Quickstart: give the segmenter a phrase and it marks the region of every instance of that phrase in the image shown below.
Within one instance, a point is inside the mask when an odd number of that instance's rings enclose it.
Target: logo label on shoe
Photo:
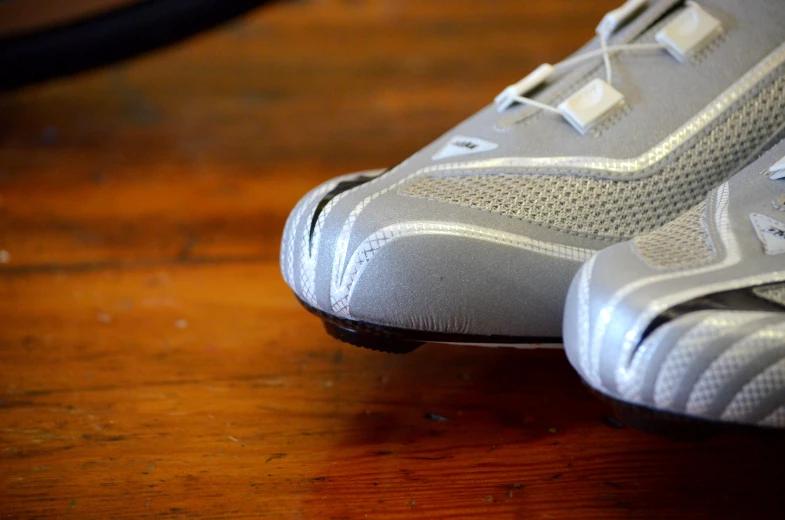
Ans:
[[[493,150],[497,148],[498,144],[478,138],[459,136],[453,136],[443,148],[432,157],[433,161],[451,157],[484,152]]]
[[[780,254],[785,253],[785,224],[765,215],[755,213],[751,213],[750,218],[758,236],[762,243],[765,252],[770,255]]]

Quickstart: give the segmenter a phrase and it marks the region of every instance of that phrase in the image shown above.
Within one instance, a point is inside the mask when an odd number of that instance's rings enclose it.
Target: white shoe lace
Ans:
[[[596,30],[600,45],[599,49],[566,59],[554,65],[544,64],[518,82],[505,88],[494,100],[498,111],[502,112],[517,103],[565,116],[565,109],[537,101],[525,95],[546,82],[555,74],[590,60],[602,58],[605,68],[605,81],[612,86],[613,74],[611,56],[616,53],[646,52],[667,50],[680,59],[684,56],[676,56],[680,49],[674,49],[665,38],[661,39],[658,32],[658,43],[608,45],[608,40],[619,27],[633,17],[646,6],[648,0],[628,0],[625,4],[605,15]],[[686,5],[703,16],[707,16],[696,2],[689,0]],[[694,26],[697,22],[691,19],[687,21]]]

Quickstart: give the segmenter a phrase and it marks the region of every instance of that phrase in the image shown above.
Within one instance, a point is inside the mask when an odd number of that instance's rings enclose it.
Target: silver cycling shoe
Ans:
[[[785,2],[778,0],[706,0],[699,3],[667,0],[632,0],[605,16],[594,40],[562,63],[543,66],[502,92],[495,102],[391,170],[377,176],[365,175],[332,180],[305,196],[288,221],[282,246],[282,269],[287,282],[306,307],[324,320],[329,332],[345,341],[381,350],[403,352],[429,341],[493,345],[559,341],[568,284],[584,260],[611,244],[657,229],[699,202],[705,195],[782,137],[785,120]]]
[[[785,141],[781,142],[737,175],[709,194],[706,200],[657,231],[608,248],[589,260],[576,276],[569,291],[564,322],[565,349],[572,364],[591,387],[614,400],[680,416],[728,423],[785,428]]]

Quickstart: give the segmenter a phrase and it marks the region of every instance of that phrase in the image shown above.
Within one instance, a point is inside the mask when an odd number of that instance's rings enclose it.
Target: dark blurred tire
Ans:
[[[145,0],[127,4],[109,11],[96,13],[91,12],[89,17],[62,25],[0,37],[0,90],[7,90],[113,63],[181,40],[234,18],[271,0]]]

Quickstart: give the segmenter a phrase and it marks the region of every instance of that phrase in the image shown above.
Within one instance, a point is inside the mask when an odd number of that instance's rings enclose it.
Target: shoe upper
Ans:
[[[709,194],[705,201],[661,229],[610,247],[595,256],[580,270],[570,289],[564,323],[565,348],[572,364],[591,386],[622,400],[679,413],[718,420],[785,427],[785,159],[785,141],[780,142],[738,174]]]
[[[608,101],[614,105],[590,127],[578,131],[565,115],[520,101],[508,107],[490,105],[392,169],[369,180],[369,175],[330,181],[304,196],[288,221],[282,249],[282,267],[287,281],[303,302],[335,316],[383,325],[445,333],[550,338],[560,337],[564,300],[571,278],[583,262],[604,247],[660,227],[699,202],[708,192],[781,137],[785,123],[785,4],[777,0],[705,0],[699,8],[721,24],[721,29],[691,55],[677,59],[664,49],[609,54],[613,74],[609,89],[595,88],[598,80],[607,80],[607,70],[598,51],[603,46],[654,44],[663,30],[670,30],[692,3],[662,0],[649,2],[602,42],[595,38],[574,56],[594,56],[551,76],[525,95],[532,102],[588,114]]]

